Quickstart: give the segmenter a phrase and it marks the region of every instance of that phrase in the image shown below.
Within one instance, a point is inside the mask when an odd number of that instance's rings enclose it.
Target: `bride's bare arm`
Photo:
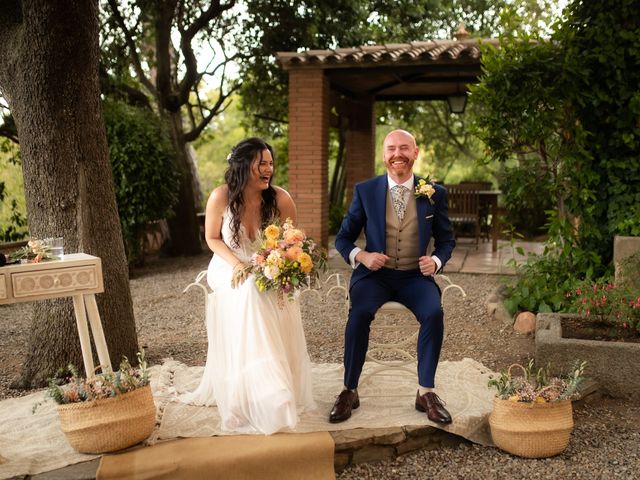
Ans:
[[[294,225],[297,225],[297,212],[295,204],[289,193],[285,190],[280,187],[273,187],[276,189],[277,195],[276,199],[280,216],[281,221],[284,222],[287,218],[291,219]]]
[[[209,197],[206,208],[205,223],[205,237],[208,247],[217,255],[218,255],[235,268],[244,268],[245,265],[237,258],[229,247],[223,242],[221,231],[222,230],[223,216],[228,200],[228,189],[226,185],[222,185],[214,190]]]

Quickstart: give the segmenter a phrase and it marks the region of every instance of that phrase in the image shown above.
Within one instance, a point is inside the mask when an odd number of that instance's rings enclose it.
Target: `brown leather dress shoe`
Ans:
[[[357,409],[359,406],[359,399],[357,391],[343,390],[338,396],[330,413],[329,419],[330,423],[338,423],[346,420],[351,417],[352,409]]]
[[[423,412],[426,412],[429,419],[434,422],[444,424],[448,424],[452,422],[451,416],[447,410],[444,407],[440,398],[433,392],[428,392],[421,396],[417,393],[415,405],[416,410]]]

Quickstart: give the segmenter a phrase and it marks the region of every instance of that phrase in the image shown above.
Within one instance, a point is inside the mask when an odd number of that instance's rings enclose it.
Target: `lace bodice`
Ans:
[[[240,226],[239,239],[239,245],[235,246],[232,240],[233,235],[231,226],[231,222],[233,217],[228,207],[225,210],[223,217],[223,222],[221,231],[223,240],[241,261],[248,261],[257,250],[259,245],[259,229],[254,234],[256,240],[252,241],[247,234],[243,225]]]

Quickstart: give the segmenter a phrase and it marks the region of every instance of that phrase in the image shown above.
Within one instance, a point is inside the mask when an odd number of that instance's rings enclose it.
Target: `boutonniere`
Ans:
[[[430,181],[428,181],[428,176],[426,181],[424,178],[419,180],[415,188],[414,195],[417,198],[424,198],[428,199],[432,206],[434,205],[434,201],[432,197],[435,192],[435,189]]]

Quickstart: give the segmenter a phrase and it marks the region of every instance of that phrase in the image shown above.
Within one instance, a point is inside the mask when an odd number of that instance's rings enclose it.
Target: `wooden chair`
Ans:
[[[475,236],[476,248],[478,247],[481,231],[481,220],[480,209],[479,190],[476,185],[444,185],[448,192],[448,210],[450,221],[454,224],[469,224],[473,226]]]
[[[491,206],[483,201],[480,197],[479,209],[481,232],[481,236],[484,240],[485,237],[488,242],[490,240],[491,226],[489,222],[489,216],[491,213]],[[460,182],[461,186],[477,188],[480,191],[491,191],[493,187],[492,183],[488,181],[472,181],[464,181]]]

